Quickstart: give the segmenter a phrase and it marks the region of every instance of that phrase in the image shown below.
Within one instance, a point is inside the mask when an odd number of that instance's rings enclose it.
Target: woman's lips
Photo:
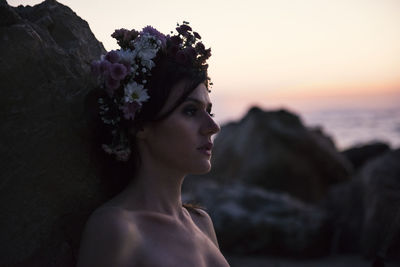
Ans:
[[[206,144],[198,148],[198,150],[199,150],[203,153],[209,156],[211,156],[211,153],[213,145],[212,143],[206,143]]]
[[[211,156],[211,150],[204,148],[199,148],[198,150],[205,154],[209,156]]]

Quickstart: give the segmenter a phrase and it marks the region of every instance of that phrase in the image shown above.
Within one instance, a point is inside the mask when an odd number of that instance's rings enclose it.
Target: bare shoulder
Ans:
[[[190,208],[186,209],[188,210],[194,222],[201,231],[211,239],[216,246],[219,247],[215,231],[212,220],[208,213],[204,210],[200,208]]]
[[[126,266],[131,265],[136,259],[140,258],[142,243],[140,233],[130,215],[122,209],[111,207],[104,207],[96,210],[90,217],[86,224],[82,237],[79,255],[78,266]]]

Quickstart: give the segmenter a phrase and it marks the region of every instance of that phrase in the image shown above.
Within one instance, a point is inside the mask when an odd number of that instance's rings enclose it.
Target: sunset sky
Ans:
[[[210,75],[214,84],[212,96],[217,117],[220,122],[241,117],[250,105],[255,104],[268,108],[287,107],[297,111],[330,107],[369,106],[373,107],[395,105],[400,102],[400,0],[394,0],[239,0],[220,1],[210,0],[197,1],[161,0],[146,1],[118,0],[110,1],[88,0],[59,0],[88,22],[97,39],[102,42],[107,50],[119,48],[110,35],[116,28],[140,29],[149,24],[166,33],[175,28],[176,22],[189,21],[191,26],[202,35],[204,43],[212,48],[212,56],[210,60]],[[42,1],[28,1],[6,0],[11,5],[34,5]]]

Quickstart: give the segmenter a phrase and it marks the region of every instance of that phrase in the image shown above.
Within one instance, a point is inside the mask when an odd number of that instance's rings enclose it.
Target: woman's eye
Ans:
[[[189,107],[184,109],[184,114],[185,114],[189,116],[194,116],[196,114],[197,110],[198,109],[193,107]]]
[[[211,113],[211,111],[208,111],[208,114],[212,117],[216,116],[215,115],[215,113]]]

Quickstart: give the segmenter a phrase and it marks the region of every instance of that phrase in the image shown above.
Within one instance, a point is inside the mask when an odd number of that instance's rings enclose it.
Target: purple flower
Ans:
[[[134,120],[136,112],[141,106],[141,104],[135,101],[134,101],[130,103],[125,103],[122,107],[123,114],[125,119],[130,120],[128,119]]]
[[[118,89],[120,85],[120,81],[112,78],[111,76],[108,76],[106,79],[105,83],[107,88],[113,90]],[[112,93],[112,91],[107,91],[108,93]]]
[[[120,62],[125,66],[127,74],[127,75],[131,73],[131,64],[128,62]]]
[[[109,52],[108,52],[105,57],[105,59],[112,63],[117,63],[119,61],[119,57],[118,53],[114,50],[113,50]]]
[[[166,43],[166,36],[154,28],[155,27],[149,26],[147,26],[142,29],[142,33],[147,33],[151,35],[156,37],[157,39],[161,41],[161,46],[164,47],[165,47]]]
[[[100,61],[98,60],[94,60],[93,62],[92,60],[91,67],[91,71],[95,76],[99,76],[101,74],[100,67]]]
[[[117,63],[115,63],[111,65],[110,71],[110,75],[112,79],[117,80],[121,80],[125,78],[127,74],[127,70],[126,68],[123,64]]]
[[[101,60],[100,67],[100,71],[102,74],[106,74],[108,73],[111,66],[111,63],[108,61],[107,60],[103,60],[102,62]]]

